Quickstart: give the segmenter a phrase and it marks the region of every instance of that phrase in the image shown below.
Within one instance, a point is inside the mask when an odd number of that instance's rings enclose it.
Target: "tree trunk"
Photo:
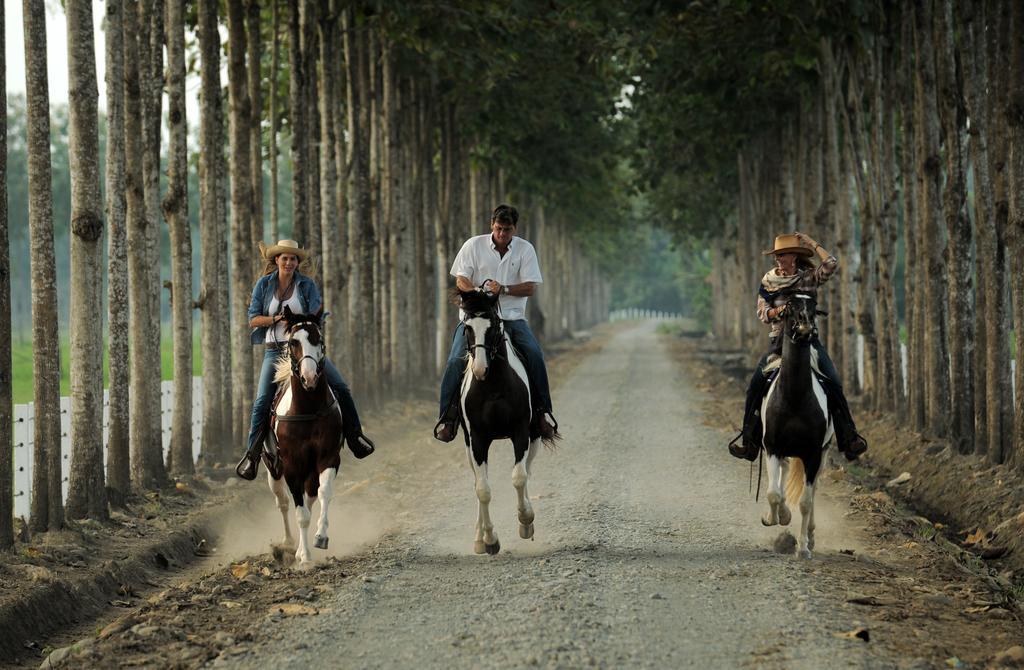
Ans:
[[[92,4],[87,0],[67,0],[65,4],[68,39],[69,96],[69,161],[71,180],[71,393],[72,405],[71,428],[72,454],[67,505],[67,516],[77,519],[88,517],[101,520],[108,516],[103,469],[103,393],[102,348],[96,344],[103,341],[101,262],[103,223],[100,183],[98,126],[98,89],[96,79],[92,13]]]
[[[163,69],[163,0],[141,0],[136,9],[138,24],[132,34],[137,35],[138,82],[141,117],[142,209],[140,216],[144,221],[135,249],[128,252],[140,254],[143,266],[137,269],[145,276],[137,320],[132,325],[133,333],[137,333],[139,347],[131,353],[133,364],[139,363],[137,386],[133,386],[132,398],[145,394],[146,414],[138,420],[147,422],[145,426],[137,426],[138,449],[146,452],[139,471],[140,479],[132,483],[141,488],[158,488],[167,481],[163,458],[161,419],[161,376],[153,372],[161,369],[161,353],[159,232],[161,213],[160,190],[160,142]]]
[[[269,145],[270,179],[270,239],[273,243],[280,239],[278,201],[278,157],[277,136],[279,128],[278,111],[278,79],[280,52],[279,0],[271,0],[272,26],[272,53],[269,90],[270,94],[269,110],[270,120]]]
[[[217,11],[217,3],[213,0],[199,0],[197,28],[200,56],[201,91],[200,96],[199,211],[201,260],[200,291],[201,326],[200,343],[202,352],[203,398],[202,452],[204,461],[208,466],[228,458],[232,439],[229,422],[231,402],[224,403],[227,377],[223,373],[224,361],[230,359],[229,339],[221,337],[226,319],[226,304],[222,301],[221,272],[226,263],[226,255],[220,256],[223,233],[220,198],[223,157],[223,143],[221,137],[223,122],[220,90],[220,58]]]
[[[188,216],[187,132],[185,94],[184,6],[184,0],[167,0],[167,36],[169,113],[168,118],[169,143],[167,191],[163,204],[163,210],[169,229],[172,269],[172,336],[174,355],[174,404],[172,417],[170,455],[171,473],[177,476],[191,475],[194,471],[192,454],[192,257],[191,234]]]
[[[309,228],[305,241],[301,241],[307,248],[312,256],[319,257],[322,250],[322,242],[319,157],[320,141],[320,128],[317,67],[318,53],[317,26],[317,6],[321,3],[310,0],[303,0],[301,15],[301,48],[303,63],[303,100],[302,109],[306,116],[304,125],[308,138],[305,144],[306,153],[303,159],[305,166],[305,198],[308,209],[307,223]]]
[[[33,480],[31,504],[31,526],[34,531],[59,530],[63,525],[63,508],[61,492],[61,474],[59,384],[60,380],[57,319],[57,300],[51,192],[50,134],[45,11],[43,0],[23,0],[26,76],[27,152],[30,246],[32,281],[33,379],[35,411]]]
[[[1008,183],[1014,186],[1010,189],[1008,231],[1009,255],[1014,266],[1011,271],[1016,342],[1016,396],[1014,411],[1016,429],[1012,449],[1006,460],[1011,462],[1020,470],[1024,470],[1024,83],[1021,79],[1021,74],[1024,70],[1024,47],[1021,43],[1024,36],[1024,10],[1019,3],[1012,3],[1010,26],[1011,45],[1006,79],[1008,83],[1006,114],[1009,142],[1009,176]]]
[[[0,428],[0,480],[0,551],[5,551],[13,547],[13,454],[13,419],[12,406],[13,400],[12,373],[9,365],[0,366]],[[7,201],[7,123],[6,112],[0,122],[0,361],[12,361],[11,332],[11,299],[9,229]],[[5,50],[0,49],[0,106],[6,110],[6,63]],[[0,1],[0,35],[5,34],[4,2]]]
[[[917,56],[915,101],[919,170],[923,177],[921,184],[919,213],[921,230],[919,237],[925,287],[924,316],[924,339],[925,363],[923,371],[926,383],[926,416],[927,426],[932,435],[941,439],[949,435],[951,406],[947,328],[948,313],[946,267],[944,261],[943,235],[940,226],[942,210],[940,199],[942,172],[933,39],[932,0],[919,0],[916,6],[915,52]]]
[[[260,0],[247,0],[247,8],[248,90],[250,101],[250,121],[249,128],[250,136],[252,193],[251,212],[251,250],[255,249],[264,236],[263,213],[262,133],[262,98],[261,91],[262,73],[261,69],[262,49],[260,27]],[[251,254],[254,274],[259,273],[264,260],[257,254]]]
[[[949,293],[948,313],[951,388],[955,390],[951,407],[951,437],[959,454],[974,452],[974,381],[972,367],[974,314],[971,251],[971,224],[967,211],[966,169],[966,106],[963,96],[963,85],[959,75],[954,32],[952,0],[944,0],[936,9],[935,24],[939,111],[945,139],[946,177],[943,193],[943,209],[948,235],[948,248],[944,256],[948,259]]]
[[[301,39],[300,4],[303,0],[289,0],[289,122],[291,127],[292,201],[293,206],[292,217],[293,228],[291,237],[303,245],[309,245],[308,206],[306,196],[307,147],[308,139],[305,120],[303,91],[305,91]]]
[[[341,360],[340,351],[345,342],[343,322],[339,320],[344,309],[346,263],[340,239],[340,226],[337,197],[338,179],[335,151],[336,145],[333,111],[333,106],[338,104],[336,83],[333,66],[337,57],[335,49],[338,42],[337,29],[338,14],[337,0],[326,0],[319,8],[318,24],[319,28],[320,70],[319,103],[322,142],[320,148],[320,175],[321,225],[323,244],[323,298],[326,311],[335,311],[335,318],[329,321],[328,355],[336,363]]]
[[[350,329],[346,342],[361,341],[361,329],[370,327],[374,247],[371,212],[372,207],[368,158],[369,142],[369,111],[366,99],[369,89],[369,61],[365,28],[358,25],[352,9],[346,9],[343,13],[344,48],[346,67],[346,88],[349,174],[347,191],[348,209],[348,266],[353,268],[349,298]],[[370,363],[369,348],[352,347],[352,376],[358,388],[365,382]]]
[[[108,286],[109,406],[106,479],[108,496],[112,505],[122,507],[130,489],[129,450],[129,329],[129,309],[126,236],[124,74],[123,2],[116,0],[106,4],[105,33],[107,129],[106,148],[106,213],[108,229]]]
[[[252,199],[250,129],[250,101],[247,90],[246,39],[242,0],[229,0],[227,5],[229,43],[228,64],[230,118],[231,184],[231,215],[232,297],[229,311],[232,321],[233,358],[232,362],[233,410],[232,422],[236,430],[242,431],[248,426],[253,397],[252,346],[249,336],[250,331],[246,314],[252,285]]]

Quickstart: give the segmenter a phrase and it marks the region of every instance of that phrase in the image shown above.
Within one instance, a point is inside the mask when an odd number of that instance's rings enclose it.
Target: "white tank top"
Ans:
[[[273,316],[283,312],[284,307],[288,306],[292,312],[298,314],[303,312],[303,307],[300,299],[298,290],[294,290],[289,298],[282,303],[277,299],[276,295],[273,297],[269,307],[269,315]],[[286,322],[282,320],[272,327],[268,327],[266,332],[265,343],[272,344],[286,341],[285,333],[287,326]]]

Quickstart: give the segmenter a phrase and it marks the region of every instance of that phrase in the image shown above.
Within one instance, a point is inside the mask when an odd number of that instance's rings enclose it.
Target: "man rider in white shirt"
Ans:
[[[534,294],[536,285],[543,282],[536,253],[530,242],[515,236],[518,214],[516,208],[500,204],[491,215],[491,233],[472,237],[461,248],[450,271],[461,291],[472,291],[482,285],[491,292],[500,294],[499,305],[505,329],[514,347],[524,356],[535,415],[540,415],[541,436],[548,440],[555,435],[557,424],[554,419],[547,374],[542,351],[525,318],[527,299]],[[459,420],[458,392],[466,363],[465,325],[460,322],[456,329],[441,385],[440,402],[440,419],[434,433],[435,438],[444,442],[451,442],[456,436]]]

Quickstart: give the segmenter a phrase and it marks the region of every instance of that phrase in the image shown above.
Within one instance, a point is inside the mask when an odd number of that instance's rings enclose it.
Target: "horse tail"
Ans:
[[[805,467],[801,458],[791,456],[789,465],[787,481],[785,487],[785,492],[787,504],[791,506],[798,505],[804,490],[806,480]]]
[[[542,444],[549,452],[553,452],[557,451],[558,446],[557,442],[563,438],[557,430],[556,430],[551,438],[542,438]]]

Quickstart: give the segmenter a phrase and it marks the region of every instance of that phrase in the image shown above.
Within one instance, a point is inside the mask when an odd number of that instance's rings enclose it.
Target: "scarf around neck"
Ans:
[[[771,293],[775,293],[783,289],[790,288],[801,279],[802,273],[798,271],[796,274],[787,276],[779,274],[779,268],[773,268],[765,273],[761,281],[763,287]]]

